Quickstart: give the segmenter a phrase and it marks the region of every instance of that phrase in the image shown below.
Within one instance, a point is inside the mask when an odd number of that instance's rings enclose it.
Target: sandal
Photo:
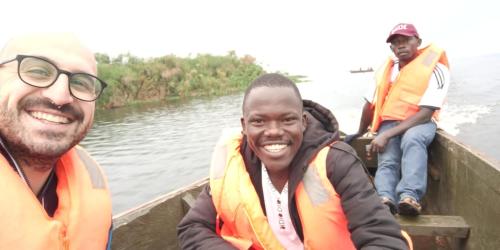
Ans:
[[[397,208],[396,206],[389,198],[385,197],[381,197],[382,203],[388,207],[392,215],[393,213],[393,215],[397,214]]]
[[[405,197],[400,201],[398,205],[399,213],[400,215],[413,216],[418,216],[421,212],[422,208],[420,204],[414,199],[410,197]]]

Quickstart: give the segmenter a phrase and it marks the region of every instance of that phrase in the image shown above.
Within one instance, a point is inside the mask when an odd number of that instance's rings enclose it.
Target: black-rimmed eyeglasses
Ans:
[[[107,85],[104,81],[90,74],[84,73],[74,73],[60,69],[52,62],[44,58],[34,56],[22,55],[17,55],[16,58],[2,62],[1,61],[0,66],[14,61],[18,61],[18,75],[21,80],[28,85],[40,88],[45,88],[49,87],[55,83],[60,75],[61,74],[65,74],[68,78],[69,90],[72,96],[80,100],[90,102],[95,101],[99,96]]]

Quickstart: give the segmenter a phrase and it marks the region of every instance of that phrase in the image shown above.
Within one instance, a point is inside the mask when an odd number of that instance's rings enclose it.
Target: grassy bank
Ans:
[[[113,108],[140,102],[145,102],[206,95],[222,95],[243,90],[254,79],[265,72],[263,68],[255,63],[255,58],[247,55],[239,58],[233,51],[224,56],[217,56],[205,54],[198,55],[193,58],[182,58],[171,55],[155,58],[144,59],[128,54],[124,54],[112,59],[106,54],[96,54],[98,65],[99,77],[109,84],[98,101],[98,108]],[[296,82],[300,81],[300,77],[292,75],[291,79]]]

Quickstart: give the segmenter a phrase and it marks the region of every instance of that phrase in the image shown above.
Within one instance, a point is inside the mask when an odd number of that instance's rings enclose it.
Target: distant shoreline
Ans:
[[[122,54],[113,59],[106,54],[96,53],[95,56],[98,63],[99,77],[105,81],[108,85],[98,100],[97,105],[99,109],[108,109],[117,108],[138,103],[161,101],[168,101],[172,99],[180,99],[201,96],[217,96],[230,94],[244,90],[253,79],[266,72],[261,66],[255,63],[255,58],[248,55],[239,58],[233,50],[224,56],[217,56],[206,54],[202,54],[192,58],[183,58],[171,55],[155,58],[144,59],[128,54]],[[292,76],[282,72],[296,83],[304,81],[305,76]]]

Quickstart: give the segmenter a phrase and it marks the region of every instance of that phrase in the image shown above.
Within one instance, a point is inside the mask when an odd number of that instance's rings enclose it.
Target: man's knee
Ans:
[[[401,144],[402,148],[414,144],[427,146],[431,143],[434,137],[436,130],[431,126],[426,126],[426,128],[416,126],[407,130],[403,135],[401,140]]]

